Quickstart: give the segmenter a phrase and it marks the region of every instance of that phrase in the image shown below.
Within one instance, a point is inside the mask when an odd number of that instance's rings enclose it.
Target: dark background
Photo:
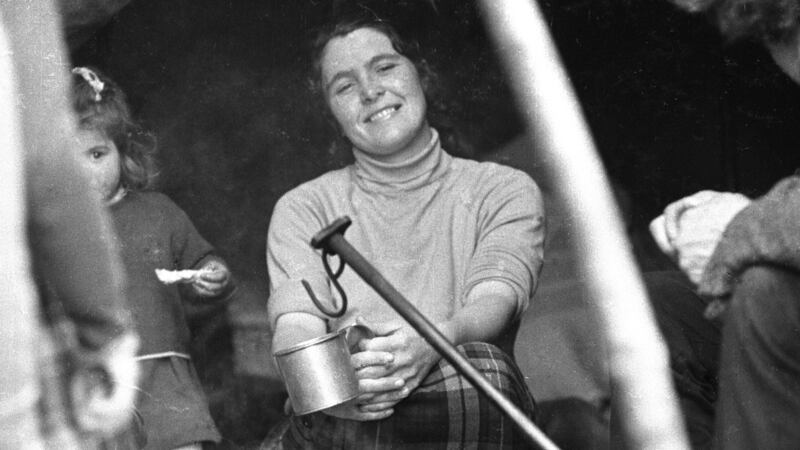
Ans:
[[[125,88],[137,117],[160,137],[161,189],[183,207],[203,234],[230,263],[242,288],[229,313],[196,326],[196,360],[209,392],[214,413],[231,449],[259,441],[279,417],[283,399],[268,358],[268,334],[263,319],[268,292],[264,256],[265,236],[272,206],[281,194],[304,181],[348,162],[348,156],[331,150],[329,129],[307,89],[305,44],[313,28],[346,9],[367,9],[395,21],[403,32],[419,40],[424,53],[439,73],[453,124],[468,144],[468,156],[484,159],[523,132],[512,99],[473,3],[454,0],[402,1],[135,0],[121,1],[105,15],[69,28],[73,63],[100,67]],[[799,91],[759,46],[746,43],[727,45],[704,19],[679,12],[664,0],[544,0],[540,1],[611,178],[627,194],[631,230],[641,230],[670,201],[701,189],[736,190],[756,196],[800,165],[798,120]],[[510,161],[523,167],[537,162]]]

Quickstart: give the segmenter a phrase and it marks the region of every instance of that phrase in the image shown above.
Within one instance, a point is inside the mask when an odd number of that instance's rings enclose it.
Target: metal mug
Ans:
[[[287,389],[294,413],[298,415],[309,414],[335,406],[355,398],[359,392],[355,371],[350,361],[350,354],[360,339],[372,336],[372,332],[366,327],[359,325],[353,325],[331,333],[299,343],[288,348],[274,352],[273,356]]]

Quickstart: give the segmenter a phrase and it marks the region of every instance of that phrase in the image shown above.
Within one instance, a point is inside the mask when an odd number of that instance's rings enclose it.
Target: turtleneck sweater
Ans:
[[[433,129],[430,143],[419,153],[397,163],[383,162],[360,150],[354,148],[355,164],[329,172],[288,192],[276,203],[270,223],[267,241],[267,262],[270,279],[269,322],[273,329],[280,315],[292,312],[307,312],[328,321],[328,330],[336,330],[353,323],[359,315],[373,322],[400,320],[399,315],[351,269],[346,268],[339,280],[348,297],[349,307],[342,318],[331,319],[318,310],[309,298],[300,282],[303,278],[310,283],[317,297],[332,308],[341,304],[324,271],[319,251],[312,249],[308,243],[316,233],[339,217],[348,216],[353,220],[344,237],[413,304],[433,322],[447,320],[463,306],[471,288],[483,281],[498,280],[512,286],[517,298],[517,317],[525,310],[534,292],[543,257],[544,211],[540,192],[534,181],[523,172],[493,163],[482,163],[453,157],[442,149],[437,132]],[[335,270],[339,263],[334,256],[330,263]]]

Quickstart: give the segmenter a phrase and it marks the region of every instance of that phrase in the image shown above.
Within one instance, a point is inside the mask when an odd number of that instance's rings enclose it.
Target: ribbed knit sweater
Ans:
[[[513,288],[517,298],[517,316],[525,310],[534,292],[543,257],[544,211],[539,189],[532,179],[523,172],[493,163],[480,163],[450,156],[441,148],[438,136],[434,129],[430,144],[423,152],[399,164],[385,164],[354,148],[355,164],[325,174],[288,192],[276,204],[269,227],[267,243],[267,261],[270,279],[269,321],[273,328],[280,315],[291,312],[306,312],[328,320],[328,330],[335,330],[352,323],[358,315],[376,323],[400,318],[389,305],[351,269],[346,269],[339,280],[349,298],[349,308],[343,317],[331,321],[313,305],[299,282],[304,278],[311,284],[317,296],[332,307],[340,303],[325,274],[319,252],[308,245],[312,236],[337,218],[347,215],[354,221],[345,234],[346,239],[425,315],[434,322],[448,319],[461,308],[472,287],[485,280],[500,280]],[[339,264],[333,257],[331,263],[334,269]]]

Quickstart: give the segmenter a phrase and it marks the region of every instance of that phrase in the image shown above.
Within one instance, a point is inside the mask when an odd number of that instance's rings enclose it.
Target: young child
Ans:
[[[139,361],[141,365],[140,395],[136,405],[147,440],[145,449],[200,449],[203,442],[219,442],[220,436],[210,416],[207,403],[193,365],[187,353],[190,336],[186,311],[195,308],[205,310],[225,303],[233,291],[231,276],[225,263],[213,254],[213,248],[199,234],[185,213],[165,195],[147,190],[153,182],[155,141],[132,121],[125,95],[113,81],[96,70],[81,67],[74,69],[73,106],[79,118],[78,151],[80,160],[88,172],[94,190],[108,207],[116,229],[118,244],[127,276],[129,303],[141,341]],[[169,271],[167,277],[157,276],[157,269]]]

